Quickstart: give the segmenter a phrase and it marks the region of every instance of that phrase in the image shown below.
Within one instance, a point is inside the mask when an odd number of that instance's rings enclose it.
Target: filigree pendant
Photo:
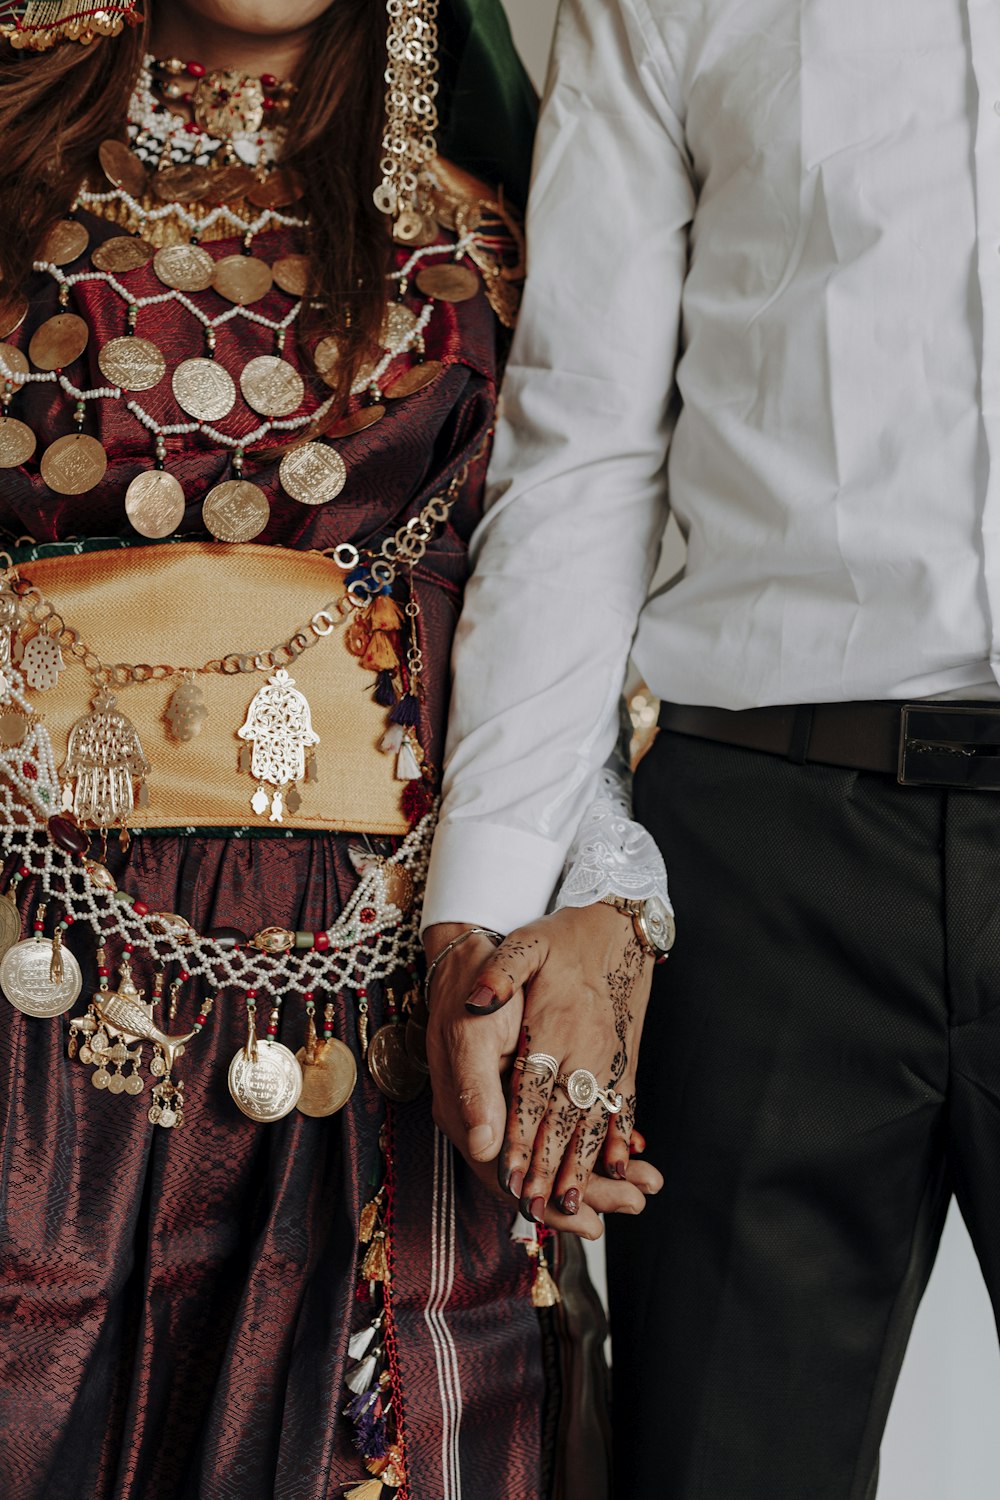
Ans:
[[[319,741],[319,735],[312,729],[310,704],[285,669],[279,669],[257,693],[250,704],[245,722],[238,732],[239,737],[252,747],[249,770],[258,786],[250,802],[254,812],[261,816],[270,809],[270,822],[282,822],[288,790],[306,779],[307,755]]]
[[[62,774],[67,780],[71,809],[80,824],[104,828],[127,824],[137,807],[145,804],[145,780],[150,770],[135,725],[116,707],[116,697],[102,688],[94,699],[92,712],[76,722],[70,732]]]
[[[29,687],[36,691],[44,692],[56,686],[60,672],[66,669],[58,639],[44,632],[40,632],[24,645],[22,668]]]

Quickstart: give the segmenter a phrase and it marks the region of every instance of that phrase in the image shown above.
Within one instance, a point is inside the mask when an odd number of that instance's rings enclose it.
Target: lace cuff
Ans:
[[[666,869],[658,847],[649,832],[632,818],[631,772],[621,747],[602,769],[594,798],[583,818],[567,857],[563,878],[555,903],[555,909],[591,905],[609,895],[641,900],[657,895],[670,907]]]

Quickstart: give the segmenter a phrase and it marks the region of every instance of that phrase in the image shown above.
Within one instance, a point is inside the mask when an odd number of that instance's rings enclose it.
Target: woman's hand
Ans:
[[[444,958],[433,975],[428,1042],[436,1121],[485,1181],[494,1181],[493,1161],[500,1155],[500,1183],[522,1201],[522,1209],[546,1224],[594,1239],[601,1235],[599,1212],[642,1212],[646,1195],[659,1191],[663,1179],[652,1165],[631,1159],[636,1051],[649,990],[650,969],[627,918],[605,905],[562,911],[516,931],[497,949],[486,937],[468,937]],[[514,1072],[509,1110],[501,1080],[519,1052],[545,1051],[557,1058],[562,1073],[584,1066],[626,1099],[621,1114],[609,1117],[600,1104],[583,1117],[550,1077]],[[424,935],[430,960],[465,928],[441,924]],[[596,1164],[605,1176],[590,1176]]]

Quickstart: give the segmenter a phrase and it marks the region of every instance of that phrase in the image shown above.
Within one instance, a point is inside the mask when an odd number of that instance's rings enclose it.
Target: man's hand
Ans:
[[[460,1149],[482,1180],[496,1187],[495,1161],[503,1148],[501,1184],[522,1201],[522,1208],[549,1225],[595,1239],[602,1233],[599,1213],[643,1211],[646,1194],[658,1192],[663,1179],[652,1165],[631,1159],[635,1058],[648,989],[648,969],[627,919],[607,906],[558,913],[511,935],[498,950],[486,937],[469,937],[453,949],[437,967],[431,992],[428,1043],[436,1123]],[[531,1170],[535,1140],[523,1102],[534,1091],[538,1076],[515,1073],[506,1143],[508,1106],[502,1083],[521,1044],[520,1051],[546,1050],[571,1066],[587,1066],[626,1095],[626,1105],[605,1142],[609,1116],[567,1114],[562,1127],[550,1118],[547,1104],[537,1117],[540,1171]],[[424,934],[430,960],[467,928],[442,923]],[[549,1041],[521,1039],[525,1018],[525,983],[528,987],[531,1027],[543,1030]],[[560,1089],[552,1113],[568,1104]],[[559,1162],[552,1156],[564,1136]],[[595,1162],[606,1176],[591,1176]],[[553,1181],[564,1156],[566,1169]]]

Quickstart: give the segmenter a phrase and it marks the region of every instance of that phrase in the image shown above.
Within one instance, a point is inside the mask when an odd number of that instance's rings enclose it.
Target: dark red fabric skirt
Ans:
[[[276,1125],[256,1125],[239,1114],[227,1091],[227,1069],[247,1033],[241,997],[228,991],[176,1069],[185,1086],[185,1125],[171,1132],[149,1124],[149,1093],[114,1096],[91,1086],[92,1069],[67,1057],[69,1022],[30,1019],[0,1000],[0,1495],[10,1500],[326,1500],[369,1478],[343,1413],[347,1338],[370,1320],[357,1296],[359,1213],[383,1179],[379,1138],[387,1108],[359,1059],[359,1087],[341,1114],[319,1121],[295,1113]],[[393,1286],[408,1481],[403,1500],[534,1500],[542,1494],[543,1357],[537,1316],[530,1303],[531,1263],[510,1237],[511,1212],[485,1194],[434,1128],[428,1098],[391,1111],[395,1182]],[[141,838],[113,864],[120,884],[157,908],[179,912],[201,931],[226,924],[252,932],[267,924],[313,929],[331,924],[356,883],[344,836],[261,839]],[[291,994],[286,999],[280,1037],[295,1050],[305,1039],[305,1002]],[[337,998],[336,1034],[358,1050],[355,1000]],[[68,937],[86,971],[79,1015],[96,980],[90,935]],[[176,1027],[187,1030],[203,997],[190,982],[182,992]],[[149,992],[153,976],[136,964],[136,982]],[[370,995],[373,1026],[381,1019],[381,996]]]

